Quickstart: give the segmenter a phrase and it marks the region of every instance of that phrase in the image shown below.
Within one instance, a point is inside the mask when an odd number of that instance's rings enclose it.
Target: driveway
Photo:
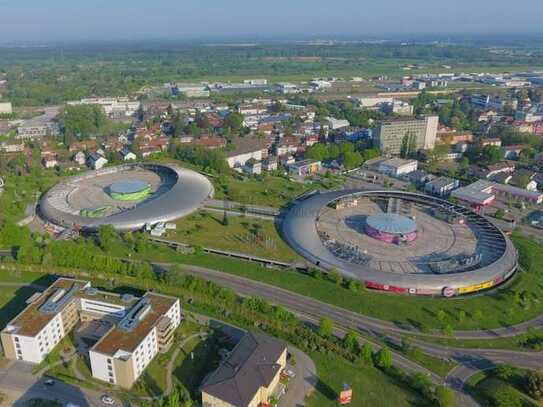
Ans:
[[[314,363],[307,354],[292,346],[288,346],[288,352],[295,357],[296,362],[295,366],[289,365],[286,367],[295,373],[295,377],[290,379],[288,390],[281,398],[279,403],[279,407],[298,407],[305,406],[305,398],[314,391],[318,379],[316,367]]]

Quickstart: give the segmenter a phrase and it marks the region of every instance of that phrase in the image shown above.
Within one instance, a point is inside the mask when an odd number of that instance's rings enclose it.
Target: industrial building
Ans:
[[[139,298],[128,294],[122,295],[100,291],[92,287],[90,281],[60,278],[42,293],[31,297],[28,305],[22,312],[9,322],[0,334],[4,353],[8,359],[39,363],[81,322],[99,321],[108,327],[104,334],[89,350],[89,357],[92,376],[100,380],[126,388],[132,387],[150,362],[160,352],[165,352],[173,341],[174,332],[181,322],[181,312],[179,299],[150,292]]]
[[[387,119],[379,122],[376,127],[375,132],[375,137],[376,145],[382,153],[389,155],[399,155],[402,150],[402,146],[406,144],[413,147],[417,151],[423,149],[434,149],[436,138],[439,120],[438,116],[427,116],[420,118],[406,117]]]

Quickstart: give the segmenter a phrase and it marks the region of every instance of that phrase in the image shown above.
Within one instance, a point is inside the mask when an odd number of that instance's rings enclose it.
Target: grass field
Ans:
[[[438,338],[423,336],[415,336],[412,338],[420,339],[424,341],[446,346],[461,348],[467,348],[474,349],[478,348],[483,349],[499,349],[516,350],[526,352],[532,351],[535,352],[539,352],[543,346],[543,330],[540,329],[517,336],[492,339],[478,340],[461,340],[450,338]]]
[[[221,177],[214,180],[216,199],[226,199],[245,204],[276,207],[282,207],[291,201],[297,196],[305,192],[316,189],[327,189],[336,187],[342,183],[342,178],[333,177],[326,179],[323,178],[312,183],[308,183],[304,184],[291,181],[284,177],[269,175],[265,175],[259,178],[245,178],[236,176],[226,177]]]
[[[240,252],[281,261],[290,262],[303,260],[283,240],[279,235],[273,222],[250,217],[228,216],[228,225],[223,225],[223,214],[219,212],[202,211],[177,221],[177,229],[168,233],[168,238],[198,246]]]
[[[411,392],[377,369],[373,367],[352,364],[327,355],[313,352],[310,356],[316,364],[319,378],[315,392],[306,401],[306,405],[310,407],[327,407],[338,406],[337,397],[345,382],[353,389],[353,397],[352,406],[390,407],[415,406],[428,406],[432,404]]]

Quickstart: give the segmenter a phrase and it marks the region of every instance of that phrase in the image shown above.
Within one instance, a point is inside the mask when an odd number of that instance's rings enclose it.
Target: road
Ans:
[[[368,336],[395,341],[399,341],[401,335],[413,333],[392,323],[368,317],[263,283],[209,269],[193,266],[183,266],[183,271],[189,274],[201,277],[232,289],[242,296],[257,296],[275,304],[282,305],[304,320],[316,323],[323,318],[330,318],[339,329],[337,334],[341,335],[345,329],[353,329]],[[462,391],[464,381],[477,371],[488,368],[500,363],[508,363],[518,367],[534,369],[543,367],[543,352],[519,352],[506,350],[453,348],[430,344],[416,340],[414,344],[427,354],[440,358],[454,361],[461,366],[451,371],[446,379],[446,383],[459,392],[459,397],[463,406],[477,406],[476,402]],[[480,331],[456,331],[453,338],[462,339],[480,339],[512,336],[524,332],[531,326],[542,327],[543,315],[530,321],[511,327]],[[442,379],[421,366],[397,353],[393,354],[396,365],[408,371],[427,373],[434,382],[439,383]],[[167,268],[169,264],[158,264],[159,267]]]

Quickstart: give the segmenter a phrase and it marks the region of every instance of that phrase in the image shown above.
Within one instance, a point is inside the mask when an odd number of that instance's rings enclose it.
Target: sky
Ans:
[[[104,0],[0,0],[0,42],[35,41],[159,39],[253,38],[258,39],[309,37],[357,36],[376,37],[392,34],[409,36],[419,34],[543,34],[540,21],[543,10],[543,0],[522,0],[515,2],[508,0],[330,0]]]

